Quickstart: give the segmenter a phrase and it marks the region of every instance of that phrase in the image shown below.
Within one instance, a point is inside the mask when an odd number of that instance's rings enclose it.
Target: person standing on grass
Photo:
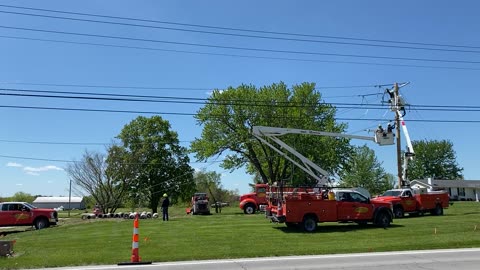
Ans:
[[[163,221],[167,221],[169,220],[168,213],[168,208],[170,203],[169,200],[167,193],[163,194],[164,199],[163,199],[161,207],[162,207],[163,217]]]

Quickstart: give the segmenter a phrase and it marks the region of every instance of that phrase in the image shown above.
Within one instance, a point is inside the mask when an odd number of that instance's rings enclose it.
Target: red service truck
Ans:
[[[374,198],[370,201],[377,202],[390,202],[393,206],[393,211],[396,218],[402,218],[406,213],[410,215],[422,215],[427,212],[431,213],[433,215],[443,215],[443,209],[448,208],[449,204],[449,196],[447,192],[441,191],[427,191],[423,189],[402,188],[404,189],[394,189],[386,191],[383,195]]]
[[[38,208],[28,203],[24,202],[4,202],[0,204],[0,227],[9,226],[35,226],[36,229],[42,229],[50,226],[51,225],[56,225],[58,221],[58,214],[56,210],[52,209],[46,209]]]
[[[387,202],[373,202],[361,192],[355,189],[337,189],[323,190],[314,188],[312,189],[307,189],[297,192],[294,188],[293,192],[283,193],[273,186],[269,195],[268,205],[266,211],[266,216],[274,222],[285,223],[288,227],[299,226],[308,232],[312,232],[316,230],[318,223],[329,222],[338,222],[342,223],[353,222],[363,225],[363,224],[372,223],[381,227],[388,227],[393,220],[393,208],[391,203]]]

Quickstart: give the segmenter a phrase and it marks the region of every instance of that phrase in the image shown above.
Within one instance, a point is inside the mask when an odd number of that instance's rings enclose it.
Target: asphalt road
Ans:
[[[306,256],[294,256],[219,260],[154,263],[147,265],[114,265],[68,268],[49,268],[57,270],[75,269],[98,270],[123,269],[128,270],[136,269],[151,270],[163,270],[167,269],[180,270],[201,270],[205,269],[216,270],[272,270],[295,269],[337,269],[347,270],[351,269],[360,270],[374,270],[378,269],[401,270],[419,269],[426,270],[447,270],[458,269],[467,270],[480,269],[480,248],[466,249],[431,250],[417,251],[395,252],[366,253]]]

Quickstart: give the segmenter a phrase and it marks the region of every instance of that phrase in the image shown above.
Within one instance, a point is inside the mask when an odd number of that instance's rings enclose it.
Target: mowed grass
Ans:
[[[183,208],[171,208],[170,222],[164,222],[160,219],[140,220],[139,236],[140,256],[142,261],[162,262],[168,261],[215,259],[249,257],[366,252],[447,248],[480,247],[480,203],[470,202],[457,202],[446,211],[444,216],[409,217],[395,220],[391,227],[385,229],[372,226],[361,226],[353,224],[321,223],[316,233],[305,233],[298,229],[287,229],[284,224],[273,224],[266,220],[263,214],[245,215],[236,207],[224,208],[221,214],[214,214],[207,216],[196,216],[186,215]],[[130,261],[132,241],[133,221],[128,219],[113,219],[81,220],[78,214],[72,214],[70,218],[62,221],[59,225],[48,229],[10,234],[0,240],[16,240],[14,247],[15,257],[0,258],[0,268],[28,268],[107,264],[114,264]]]

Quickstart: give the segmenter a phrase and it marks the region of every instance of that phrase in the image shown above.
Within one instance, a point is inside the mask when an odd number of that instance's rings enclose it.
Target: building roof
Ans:
[[[480,188],[480,180],[441,180],[433,179],[432,182],[432,186],[435,188]],[[424,183],[427,187],[428,183],[428,179],[417,179],[419,180],[413,180],[415,181]]]
[[[35,203],[68,203],[69,201],[69,197],[38,197],[32,202]],[[83,201],[83,197],[70,197],[70,202],[73,203],[80,203]]]

